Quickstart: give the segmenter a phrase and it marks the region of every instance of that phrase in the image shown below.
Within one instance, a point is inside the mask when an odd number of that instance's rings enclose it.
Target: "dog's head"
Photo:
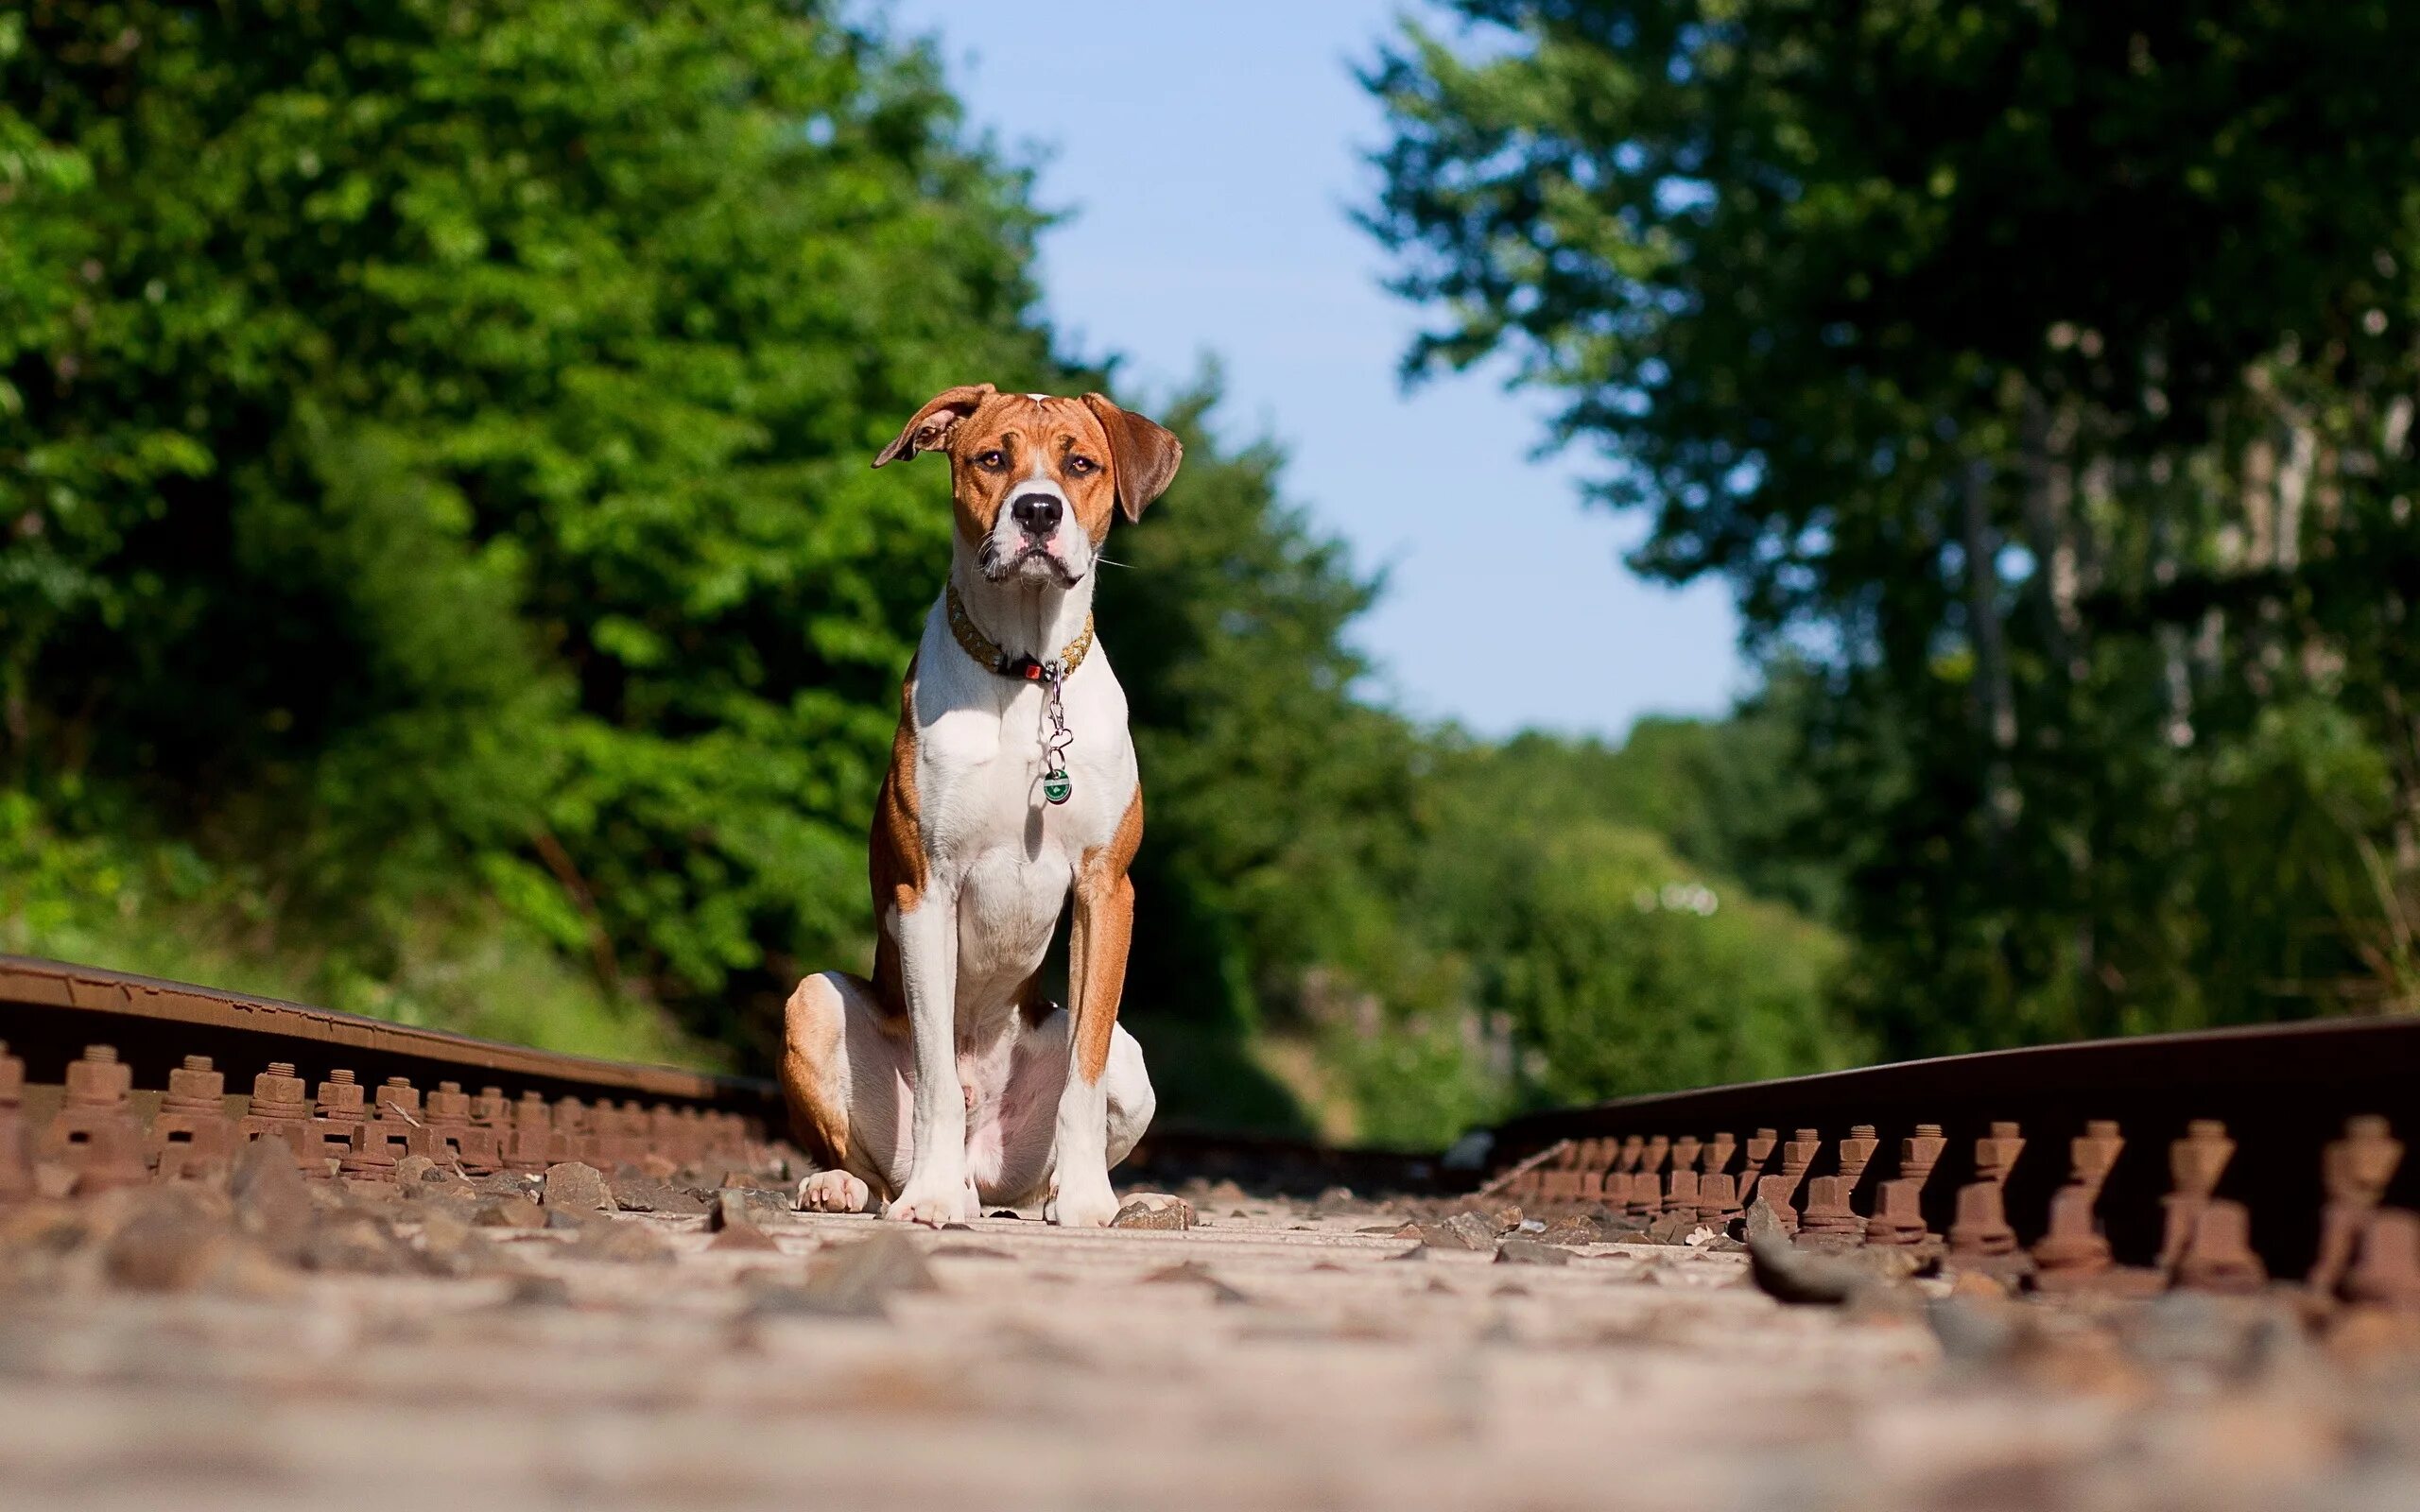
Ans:
[[[986,576],[995,582],[1024,581],[1071,587],[1089,575],[1117,510],[1132,521],[1169,486],[1182,459],[1182,445],[1172,433],[1149,419],[1127,412],[1098,392],[1077,398],[1000,393],[987,384],[950,388],[929,400],[873,460],[874,467],[929,451],[945,451],[950,458],[956,524]]]

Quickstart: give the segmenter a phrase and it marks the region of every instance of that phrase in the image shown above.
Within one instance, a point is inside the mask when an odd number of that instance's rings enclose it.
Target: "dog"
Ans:
[[[1174,479],[1184,450],[1171,431],[1093,392],[1079,398],[1002,392],[986,384],[947,388],[925,404],[873,461],[875,468],[934,451],[949,456],[955,525],[951,569],[905,676],[896,737],[871,828],[870,870],[878,932],[872,981],[840,971],[806,977],[786,1003],[781,1078],[796,1132],[824,1169],[801,1183],[801,1208],[858,1212],[884,1198],[886,1217],[937,1226],[974,1218],[986,1204],[1043,1205],[1046,1218],[1062,1226],[1107,1226],[1118,1210],[1108,1175],[1145,1131],[1155,1099],[1137,1041],[1117,1021],[1134,906],[1129,869],[1142,838],[1143,802],[1124,693],[1092,628],[1096,570],[1115,514],[1133,523]],[[1068,1008],[1040,995],[1043,957],[1072,899]]]

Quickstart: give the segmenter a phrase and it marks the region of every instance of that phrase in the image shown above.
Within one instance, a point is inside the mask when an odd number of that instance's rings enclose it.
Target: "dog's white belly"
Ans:
[[[1035,1190],[1048,1176],[1056,1105],[1064,1074],[1064,1033],[1046,1043],[1026,1031],[1022,1019],[1011,1014],[1015,1028],[977,1049],[961,1048],[959,1062],[967,1108],[966,1160],[968,1174],[985,1201],[1016,1201]]]

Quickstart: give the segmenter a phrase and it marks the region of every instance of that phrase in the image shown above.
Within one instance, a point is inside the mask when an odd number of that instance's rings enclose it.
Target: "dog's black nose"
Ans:
[[[1011,506],[1011,516],[1028,534],[1046,537],[1057,528],[1063,516],[1063,507],[1062,500],[1054,495],[1043,493],[1029,493],[1016,497]]]

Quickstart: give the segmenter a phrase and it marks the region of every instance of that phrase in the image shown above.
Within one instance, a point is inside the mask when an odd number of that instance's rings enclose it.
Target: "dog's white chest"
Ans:
[[[1041,963],[1087,852],[1113,842],[1137,790],[1125,696],[1105,657],[1098,652],[1068,679],[1061,693],[1069,737],[1063,758],[1072,791],[1063,804],[1047,801],[1046,688],[1011,681],[973,662],[953,644],[929,641],[918,665],[916,779],[924,840],[936,883],[954,896],[957,918],[959,1005],[961,1032],[982,1035],[979,1026],[1006,1005]]]
[[[1069,737],[1063,755],[1071,791],[1064,804],[1048,802],[1044,782],[1050,766],[1046,741],[1046,690],[1036,685],[1003,684],[980,701],[970,698],[936,708],[919,731],[918,780],[927,843],[936,860],[944,864],[1005,847],[1035,862],[1053,852],[1071,865],[1080,863],[1081,851],[1113,839],[1135,786],[1135,770],[1122,692],[1104,661],[1082,667],[1063,691]],[[927,707],[921,686],[918,700],[920,717]]]

